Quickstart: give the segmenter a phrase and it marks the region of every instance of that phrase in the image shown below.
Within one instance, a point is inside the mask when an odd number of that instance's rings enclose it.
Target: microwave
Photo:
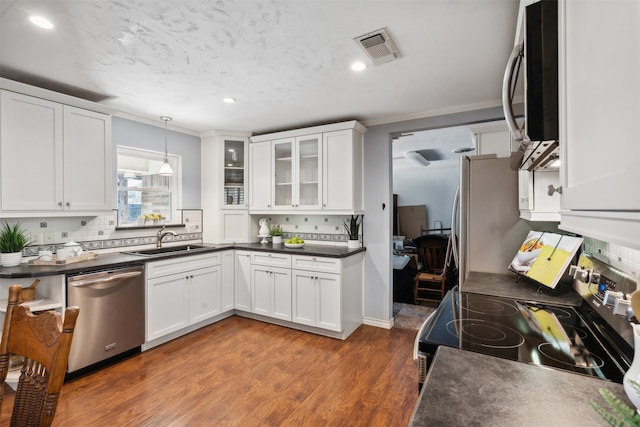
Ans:
[[[527,151],[537,151],[539,144],[532,150],[531,142],[554,141],[544,144],[545,149],[539,149],[538,156],[542,157],[557,156],[559,131],[558,79],[558,0],[542,0],[525,6],[524,21],[524,42],[517,44],[510,56],[504,76],[502,97],[505,117],[514,139],[521,142],[518,159],[522,161],[523,153]],[[518,125],[513,110],[513,99],[518,77],[521,71],[523,67],[524,81],[524,124]],[[529,165],[539,165],[543,159],[529,159]],[[519,167],[525,163],[518,162]]]

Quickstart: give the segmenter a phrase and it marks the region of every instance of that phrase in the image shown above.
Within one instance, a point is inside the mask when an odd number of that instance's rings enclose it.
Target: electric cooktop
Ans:
[[[418,348],[426,356],[428,365],[439,344],[532,364],[570,371],[621,383],[629,362],[607,346],[594,328],[590,328],[579,308],[564,306],[556,306],[469,293],[451,291],[445,297],[430,322],[421,335]]]

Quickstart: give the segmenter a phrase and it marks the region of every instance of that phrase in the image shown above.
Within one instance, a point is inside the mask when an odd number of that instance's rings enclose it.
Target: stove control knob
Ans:
[[[574,265],[572,265],[571,267],[570,265],[569,275],[573,277],[573,278],[582,282],[587,282],[589,277],[589,270],[586,270]]]
[[[607,291],[606,291],[604,295],[603,302],[606,305],[613,305],[615,304],[617,300],[622,300],[623,298],[623,293],[621,292],[617,292],[609,290]]]
[[[619,298],[615,300],[613,311],[614,314],[626,317],[630,317],[630,313],[632,312],[631,305],[630,301],[620,298]]]
[[[593,270],[591,274],[590,284],[591,283],[598,284],[600,283],[601,275],[597,270]]]

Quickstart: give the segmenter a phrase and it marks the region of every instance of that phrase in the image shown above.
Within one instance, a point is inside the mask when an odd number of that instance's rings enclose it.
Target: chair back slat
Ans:
[[[414,240],[421,258],[422,265],[418,273],[415,278],[414,291],[414,303],[418,303],[419,300],[432,300],[436,298],[429,295],[437,295],[438,300],[444,296],[448,270],[450,266],[452,250],[452,240],[450,236],[434,235],[426,235]],[[423,293],[429,294],[423,297]]]

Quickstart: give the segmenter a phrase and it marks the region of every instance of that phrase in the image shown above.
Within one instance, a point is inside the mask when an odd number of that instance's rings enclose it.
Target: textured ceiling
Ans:
[[[498,105],[504,68],[513,44],[518,8],[518,0],[477,0],[365,1],[285,0],[281,1],[141,0],[0,0],[0,73],[3,77],[91,98],[118,111],[157,122],[162,114],[174,117],[172,125],[197,132],[225,130],[264,132],[351,119],[357,119],[369,125]],[[403,56],[399,60],[374,67],[352,39],[386,26]],[[27,20],[30,14],[46,15],[56,26],[53,30],[38,29]],[[365,60],[370,66],[359,74],[349,69],[354,60]],[[223,104],[222,97],[236,97],[236,104]]]

